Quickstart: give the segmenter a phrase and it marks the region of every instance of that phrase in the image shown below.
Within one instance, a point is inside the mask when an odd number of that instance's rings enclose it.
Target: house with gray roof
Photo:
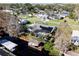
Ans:
[[[40,37],[48,34],[54,31],[56,27],[54,26],[50,26],[38,24],[31,24],[33,25],[29,26],[28,30],[31,32],[32,32],[38,37]]]

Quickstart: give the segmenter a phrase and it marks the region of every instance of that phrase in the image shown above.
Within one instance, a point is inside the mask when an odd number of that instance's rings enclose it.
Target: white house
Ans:
[[[74,45],[78,46],[79,44],[79,31],[78,30],[74,30],[72,31],[71,42],[75,44]]]

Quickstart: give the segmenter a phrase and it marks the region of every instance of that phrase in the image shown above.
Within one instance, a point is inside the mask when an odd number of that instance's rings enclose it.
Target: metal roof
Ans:
[[[18,46],[18,45],[12,42],[5,39],[4,40],[0,40],[0,44],[3,45],[3,46],[11,51],[13,51],[16,46]]]

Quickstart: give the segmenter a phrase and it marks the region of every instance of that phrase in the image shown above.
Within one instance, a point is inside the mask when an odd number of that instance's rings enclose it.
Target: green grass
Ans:
[[[79,23],[77,21],[71,20],[67,20],[68,24],[75,25],[79,25]]]
[[[68,23],[72,29],[73,30],[79,30],[79,25],[78,21],[70,20],[67,21]]]
[[[35,17],[30,18],[28,20],[32,23],[41,21],[40,20],[40,19]]]
[[[51,20],[45,23],[48,23],[46,24],[52,26],[56,26],[60,24],[60,22],[63,22],[63,20]]]
[[[19,15],[19,17],[24,18],[28,18],[30,16],[26,15]]]
[[[63,20],[50,20],[46,22],[43,21],[39,18],[35,17],[32,17],[27,19],[28,20],[32,23],[38,23],[45,24],[51,26],[55,26],[59,25],[60,22],[63,22]]]
[[[62,22],[64,22],[64,20],[50,20],[46,22],[42,21],[41,18],[34,17],[30,17],[26,15],[25,16],[23,15],[19,16],[22,18],[26,18],[28,20],[32,23],[38,23],[47,25],[52,26],[57,26]],[[78,27],[79,23],[77,21],[71,20],[67,20],[67,22],[73,30],[79,30],[79,25]]]

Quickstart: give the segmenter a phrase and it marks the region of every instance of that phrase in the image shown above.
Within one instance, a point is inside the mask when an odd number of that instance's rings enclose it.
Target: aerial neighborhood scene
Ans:
[[[0,4],[0,56],[79,56],[79,4],[69,4],[55,3],[51,4],[33,3],[18,3],[12,4],[12,3],[10,4]]]

